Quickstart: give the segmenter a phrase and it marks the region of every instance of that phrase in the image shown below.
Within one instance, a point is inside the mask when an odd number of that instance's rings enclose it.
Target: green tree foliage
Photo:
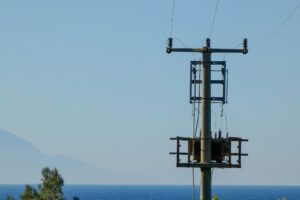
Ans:
[[[219,199],[217,195],[214,195],[212,199],[213,200],[219,200]]]
[[[61,175],[59,174],[57,169],[55,167],[52,171],[48,168],[44,168],[43,170],[42,168],[42,183],[40,186],[40,200],[64,200],[63,192],[62,188],[64,184],[64,181]]]
[[[38,190],[35,189],[29,185],[26,185],[24,191],[21,196],[21,200],[65,200],[63,193],[63,189],[64,181],[61,175],[59,174],[57,169],[55,168],[52,170],[47,167],[42,169],[42,183],[38,186]],[[11,196],[7,196],[6,200],[13,200],[15,199]],[[73,200],[79,200],[79,198],[74,196]]]
[[[39,195],[37,191],[29,185],[26,185],[23,194],[21,194],[21,200],[37,200],[39,199]]]
[[[15,200],[15,198],[13,196],[9,195],[6,197],[6,200]]]

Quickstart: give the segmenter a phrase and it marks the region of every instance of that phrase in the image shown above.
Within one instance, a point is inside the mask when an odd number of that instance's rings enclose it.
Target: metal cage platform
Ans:
[[[237,137],[226,137],[228,138],[219,137],[211,138],[211,163],[201,163],[201,143],[200,138],[177,137],[173,138],[169,138],[176,141],[176,152],[170,152],[171,155],[176,155],[176,167],[210,168],[241,168],[241,156],[248,156],[248,154],[242,152],[242,142],[248,142],[248,139],[244,139]],[[183,152],[181,151],[181,147],[183,142],[187,142],[187,151]],[[237,145],[236,148],[237,151],[233,152],[234,143]],[[236,162],[233,162],[235,156],[236,160],[237,158]],[[185,157],[185,161],[183,161],[182,157]]]

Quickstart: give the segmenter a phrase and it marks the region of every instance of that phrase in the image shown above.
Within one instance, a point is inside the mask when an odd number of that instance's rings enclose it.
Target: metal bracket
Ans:
[[[243,156],[248,156],[248,154],[242,152],[242,142],[248,142],[248,139],[243,139],[238,137],[218,138],[211,138],[212,148],[212,153],[211,151],[212,158],[210,163],[201,163],[200,160],[201,160],[200,156],[201,142],[200,143],[201,138],[176,137],[174,138],[170,138],[170,140],[176,140],[176,152],[170,152],[170,155],[176,155],[176,166],[179,167],[192,168],[190,167],[199,168],[241,168],[242,163],[240,158]],[[180,148],[181,146],[181,142],[188,142],[188,148],[186,152],[182,152]],[[233,152],[232,147],[233,143],[237,143],[237,152]],[[181,162],[183,156],[187,157],[185,162]],[[233,157],[237,157],[236,163],[233,162]]]
[[[190,64],[190,103],[194,103],[202,102],[202,99],[200,91],[202,83],[202,80],[200,75],[201,71],[201,66],[205,63],[207,64],[207,62],[199,61],[191,61]],[[214,72],[219,72],[223,75],[221,80],[211,80],[211,84],[217,84],[222,85],[222,95],[218,97],[211,97],[210,99],[212,103],[224,103],[222,104],[228,103],[227,99],[228,89],[228,71],[226,67],[226,62],[224,61],[212,61],[208,63],[210,65],[221,65],[220,69],[212,70]],[[195,88],[198,88],[198,91],[195,91]]]

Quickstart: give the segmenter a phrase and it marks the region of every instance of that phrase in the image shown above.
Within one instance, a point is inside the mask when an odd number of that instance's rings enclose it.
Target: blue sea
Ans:
[[[64,193],[67,200],[72,200],[75,195],[82,200],[192,200],[192,187],[185,185],[181,186],[153,185],[68,185],[64,187]],[[300,200],[300,186],[213,186],[212,194],[217,194],[220,200],[280,200],[284,197],[288,200]],[[0,185],[0,200],[5,200],[5,198],[8,194],[13,195],[17,200],[24,189],[24,185]],[[199,186],[197,186],[196,193],[196,199],[199,199]]]

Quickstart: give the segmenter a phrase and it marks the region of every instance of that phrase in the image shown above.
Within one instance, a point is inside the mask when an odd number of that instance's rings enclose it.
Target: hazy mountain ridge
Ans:
[[[0,158],[1,162],[0,167],[0,184],[13,184],[36,183],[40,182],[40,172],[42,168],[46,166],[58,168],[64,178],[66,183],[90,184],[115,184],[134,183],[145,182],[145,178],[137,175],[112,172],[108,170],[95,167],[74,159],[63,156],[49,156],[42,153],[35,146],[23,139],[22,139],[7,131],[0,129]],[[131,179],[131,183],[127,181]]]

